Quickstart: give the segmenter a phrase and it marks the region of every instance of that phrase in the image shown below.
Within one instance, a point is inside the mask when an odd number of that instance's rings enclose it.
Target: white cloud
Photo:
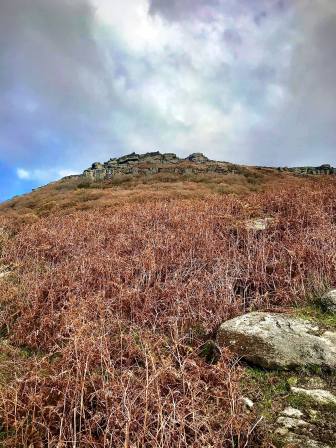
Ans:
[[[0,8],[0,38],[5,39],[0,51],[0,58],[5,61],[0,78],[0,92],[5,92],[0,101],[0,157],[5,162],[20,167],[17,172],[18,178],[46,182],[69,173],[63,171],[64,167],[72,167],[79,171],[94,161],[133,151],[142,152],[155,150],[176,152],[180,155],[201,151],[214,158],[244,163],[305,163],[318,153],[330,158],[331,150],[322,150],[327,139],[330,149],[334,132],[334,118],[335,4],[334,0],[281,0],[125,0],[118,2],[107,0],[60,0],[56,2],[11,0],[2,0]],[[299,145],[299,154],[294,153]]]
[[[31,177],[31,173],[25,169],[19,168],[17,170],[17,177],[20,179],[25,180],[29,180]]]
[[[66,169],[47,169],[43,170],[41,169],[37,169],[29,170],[21,168],[17,168],[17,177],[22,180],[27,180],[41,182],[48,182],[79,173],[74,170]]]

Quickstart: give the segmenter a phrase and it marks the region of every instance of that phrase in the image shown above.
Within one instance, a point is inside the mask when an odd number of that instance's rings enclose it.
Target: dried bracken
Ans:
[[[17,373],[17,357],[9,357],[2,363],[7,373],[1,380],[1,418],[5,435],[4,446],[13,447],[235,447],[262,446],[256,418],[244,411],[239,388],[241,369],[230,353],[223,351],[216,356],[216,363],[210,363],[203,350],[206,341],[213,339],[219,323],[250,310],[283,310],[305,302],[311,296],[336,282],[336,184],[322,181],[244,196],[209,196],[204,200],[147,200],[143,204],[129,203],[119,207],[78,211],[65,215],[55,214],[21,226],[3,246],[3,264],[17,266],[13,277],[0,282],[1,324],[8,343],[17,350],[24,348],[28,354]],[[252,219],[265,219],[268,223],[263,230],[248,226]],[[10,228],[10,218],[5,225]]]

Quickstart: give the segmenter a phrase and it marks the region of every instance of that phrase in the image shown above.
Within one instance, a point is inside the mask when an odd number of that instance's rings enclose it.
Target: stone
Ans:
[[[229,173],[233,174],[241,170],[240,166],[224,162],[220,162],[211,160],[201,153],[195,153],[191,154],[185,159],[181,159],[173,153],[168,153],[162,154],[158,151],[141,154],[133,153],[117,158],[112,158],[103,164],[99,162],[95,162],[91,167],[83,172],[82,176],[94,180],[98,180],[111,179],[114,175],[135,174],[143,174],[141,175],[153,174],[150,169],[143,166],[138,170],[137,166],[149,164],[169,165],[174,164],[180,164],[181,168],[178,170],[178,174],[187,174],[187,167],[185,162],[193,163],[192,173],[208,172],[209,173],[217,173],[225,175]],[[278,168],[296,175],[321,174],[328,175],[336,173],[336,169],[328,165],[323,165],[320,167],[308,167]],[[170,172],[174,173],[174,169],[170,167]]]
[[[329,291],[322,296],[320,300],[321,304],[322,309],[325,311],[332,314],[336,314],[336,289]]]
[[[319,366],[334,370],[336,366],[336,333],[328,332],[322,332],[318,326],[307,321],[282,314],[262,312],[252,312],[227,321],[220,325],[217,335],[217,342],[219,346],[226,346],[239,356],[252,364],[266,368],[272,368],[287,369],[300,367]]]
[[[134,152],[133,153],[126,155],[118,159],[117,158],[118,164],[122,164],[131,162],[135,162],[139,160],[139,155]]]
[[[13,266],[9,265],[1,265],[0,268],[0,279],[3,279],[7,277],[12,274],[14,269]]]
[[[301,427],[306,427],[311,426],[307,422],[301,419],[294,418],[282,416],[277,419],[276,423],[282,427],[291,430]]]
[[[303,413],[299,410],[291,407],[287,407],[280,413],[284,416],[292,418],[300,419],[303,415]]]
[[[329,445],[325,445],[327,444],[314,440],[309,437],[304,435],[299,435],[291,433],[286,437],[286,442],[290,444],[290,447],[287,448],[333,448]]]
[[[94,162],[92,165],[92,169],[95,170],[99,170],[104,168],[104,166],[99,162]]]
[[[247,229],[257,231],[261,231],[266,230],[269,226],[269,225],[273,220],[272,218],[268,217],[266,218],[259,218],[248,221],[246,225]]]
[[[202,153],[193,153],[187,157],[186,160],[196,163],[205,163],[209,161],[209,159]]]
[[[332,393],[326,390],[320,389],[305,389],[292,386],[291,389],[292,393],[296,394],[303,395],[309,398],[313,401],[319,404],[324,405],[335,405],[336,407],[336,396],[332,394]]]
[[[251,400],[247,397],[242,397],[242,400],[244,404],[249,410],[253,409],[254,405],[253,401]]]

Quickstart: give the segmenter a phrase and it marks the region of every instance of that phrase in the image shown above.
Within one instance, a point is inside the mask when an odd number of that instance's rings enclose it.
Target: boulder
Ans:
[[[321,298],[321,305],[324,311],[328,312],[332,314],[336,314],[336,290],[334,289],[335,290],[331,290],[324,294]]]
[[[285,445],[285,448],[333,448],[329,445],[326,445],[325,443],[314,440],[309,437],[305,435],[299,435],[291,433],[290,432],[286,438],[286,442],[290,444],[291,445]]]
[[[99,162],[94,162],[92,165],[92,169],[95,170],[100,170],[104,168],[103,164],[102,164]]]
[[[228,347],[238,355],[252,364],[266,368],[275,368],[286,369],[300,367],[319,366],[334,370],[336,366],[336,333],[328,332],[322,332],[318,326],[307,321],[282,314],[262,312],[251,312],[251,313],[237,317],[223,323],[219,328],[217,336],[218,345]]]
[[[133,153],[123,156],[117,159],[118,164],[123,164],[127,163],[134,162],[138,161],[140,156],[134,152]]]
[[[267,218],[258,218],[247,221],[246,226],[246,227],[248,230],[257,231],[262,231],[266,230],[269,226],[274,220],[274,219],[270,217],[265,217]]]
[[[303,413],[298,409],[290,407],[287,407],[281,412],[282,416],[299,419],[302,417],[303,417]]]
[[[209,159],[202,153],[192,153],[192,154],[188,156],[186,160],[196,163],[205,163],[209,161]]]
[[[319,404],[326,405],[331,405],[336,406],[336,396],[331,393],[330,391],[321,389],[306,389],[292,386],[291,389],[292,393],[304,396]]]

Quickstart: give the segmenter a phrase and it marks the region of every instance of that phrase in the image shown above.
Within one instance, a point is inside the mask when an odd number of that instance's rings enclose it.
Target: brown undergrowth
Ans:
[[[15,267],[10,276],[0,280],[0,319],[4,357],[0,364],[0,407],[4,447],[233,447],[237,448],[271,446],[259,427],[257,415],[245,413],[241,399],[242,366],[223,346],[212,365],[204,354],[204,343],[215,338],[216,328],[224,320],[251,310],[284,310],[307,302],[307,298],[336,283],[336,185],[331,179],[278,187],[266,192],[237,196],[208,195],[205,199],[154,199],[115,207],[55,214],[19,226],[8,215],[3,218],[2,229],[9,236],[2,241],[2,264]],[[248,225],[255,218],[271,218],[266,231],[255,230]]]

